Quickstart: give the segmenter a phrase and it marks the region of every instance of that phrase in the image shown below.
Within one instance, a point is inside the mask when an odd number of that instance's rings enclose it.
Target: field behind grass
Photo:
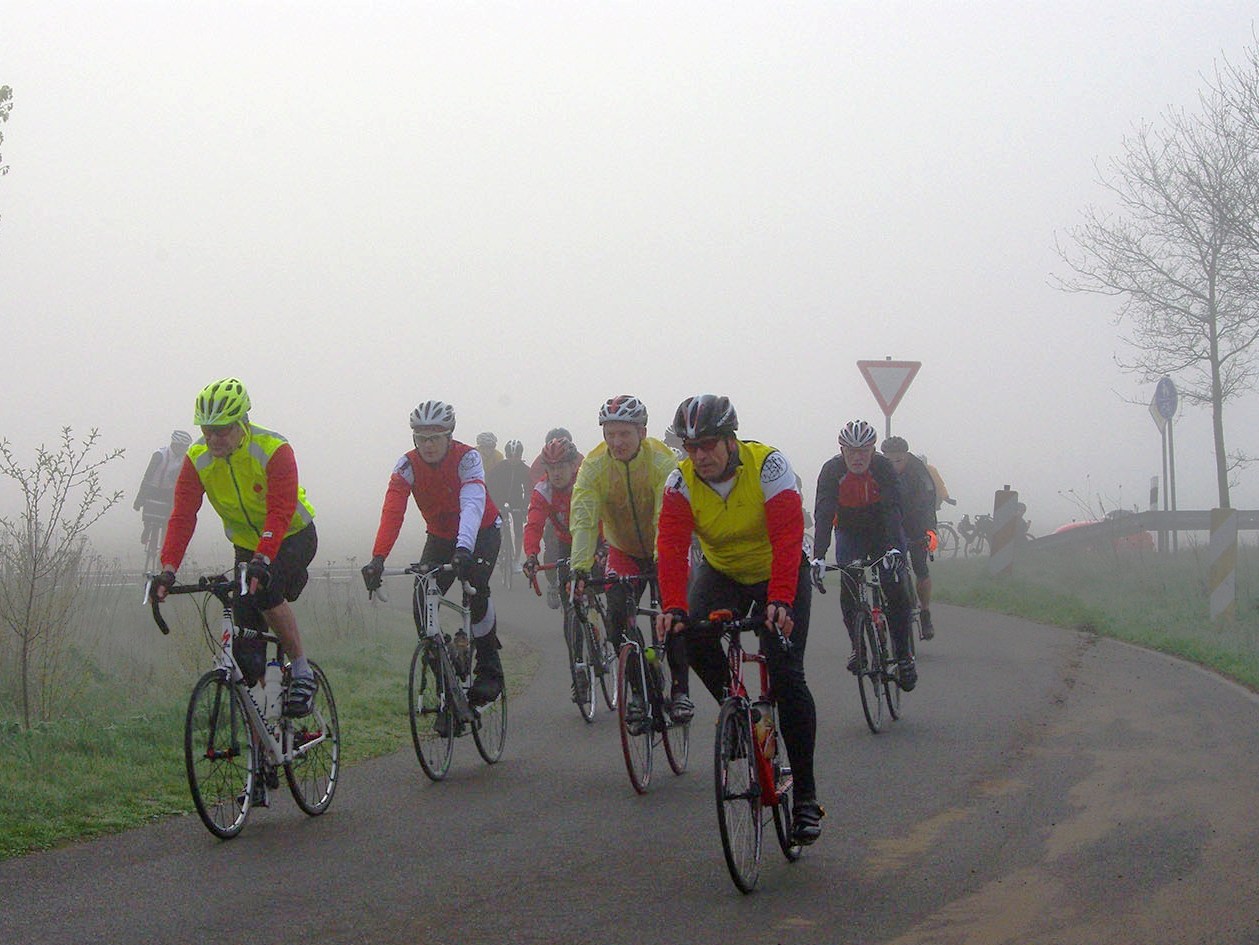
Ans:
[[[1031,620],[1116,638],[1195,661],[1259,691],[1259,549],[1240,547],[1237,568],[1236,617],[1212,623],[1209,614],[1209,569],[1205,549],[1190,547],[1172,557],[1146,552],[1029,552],[1016,560],[1012,575],[997,578],[987,574],[988,559],[949,559],[932,563],[933,600],[1024,617]]]
[[[172,630],[169,638],[160,635],[146,608],[139,606],[140,589],[130,587],[101,591],[86,608],[95,616],[70,648],[73,684],[54,718],[23,731],[12,695],[0,704],[0,859],[137,826],[159,816],[194,812],[184,771],[183,734],[187,700],[196,679],[213,665],[195,597],[172,598],[162,611]],[[306,649],[328,674],[341,723],[342,763],[350,765],[412,745],[406,705],[407,674],[417,635],[409,613],[367,603],[360,582],[315,577],[296,607]],[[509,688],[519,693],[536,670],[537,655],[508,639],[503,653]],[[211,622],[217,638],[218,616],[211,607]]]

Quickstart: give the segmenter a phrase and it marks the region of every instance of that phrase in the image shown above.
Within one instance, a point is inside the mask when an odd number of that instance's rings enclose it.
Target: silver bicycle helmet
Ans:
[[[856,448],[870,447],[877,441],[877,432],[873,426],[864,420],[854,420],[847,423],[840,431],[838,435],[838,445]]]
[[[610,421],[626,422],[646,426],[648,421],[647,407],[637,398],[631,395],[623,394],[611,398],[602,405],[599,412],[598,421],[601,426]]]
[[[439,400],[430,400],[419,404],[410,414],[410,426],[414,430],[424,427],[436,427],[447,433],[453,432],[456,421],[454,410],[449,404]]]

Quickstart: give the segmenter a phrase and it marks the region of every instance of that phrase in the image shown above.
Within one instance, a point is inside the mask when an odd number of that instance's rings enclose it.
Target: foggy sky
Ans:
[[[7,357],[0,429],[27,458],[67,424],[129,451],[106,475],[126,499],[95,531],[96,543],[138,549],[139,517],[129,506],[151,451],[176,427],[191,429],[193,396],[211,379],[236,374],[249,386],[256,422],[289,436],[320,527],[321,559],[369,553],[390,468],[409,443],[408,413],[420,399],[451,401],[465,442],[484,429],[523,440],[529,460],[549,427],[567,425],[583,450],[598,442],[597,407],[609,395],[632,392],[646,401],[659,436],[681,397],[707,389],[733,397],[744,435],[782,447],[805,481],[807,498],[845,420],[884,421],[854,362],[884,356],[924,362],[891,426],[941,469],[963,512],[991,511],[993,491],[1007,482],[1020,491],[1037,535],[1080,514],[1059,492],[1100,493],[1106,505],[1145,506],[1149,477],[1159,471],[1159,435],[1145,407],[1153,391],[1116,368],[1115,301],[1053,291],[1054,239],[1104,196],[1094,179],[1131,127],[1173,105],[1189,107],[1221,53],[1236,58],[1252,37],[1252,3],[427,3],[102,4],[9,0],[0,19],[0,82],[15,89],[1,153],[12,172],[0,180],[0,310]],[[1179,507],[1215,505],[1209,413],[1189,408],[1175,425]],[[1255,393],[1226,408],[1228,447],[1259,454]],[[208,560],[225,552],[221,529],[207,505],[193,548]],[[1232,495],[1235,507],[1259,508],[1259,472],[1248,472]],[[396,558],[418,549],[422,528],[413,508]],[[17,511],[11,487],[0,483],[0,515]]]

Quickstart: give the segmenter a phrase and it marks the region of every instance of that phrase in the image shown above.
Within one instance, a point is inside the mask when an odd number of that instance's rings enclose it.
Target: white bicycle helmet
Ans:
[[[181,430],[174,430],[171,435],[170,441],[172,446],[180,446],[186,449],[192,444],[192,438],[188,432]]]
[[[416,430],[423,427],[436,427],[447,433],[453,432],[456,422],[454,410],[449,404],[439,400],[429,400],[420,404],[411,412],[410,419],[411,429]]]
[[[631,395],[624,394],[615,396],[604,403],[600,409],[598,417],[598,421],[601,426],[610,421],[626,422],[646,427],[648,420],[647,408],[639,399]]]
[[[870,447],[877,441],[877,432],[873,426],[864,420],[854,420],[847,423],[840,431],[838,435],[838,445],[856,448]]]

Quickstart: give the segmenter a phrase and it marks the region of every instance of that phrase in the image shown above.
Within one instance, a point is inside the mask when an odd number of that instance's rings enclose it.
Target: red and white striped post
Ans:
[[[1018,493],[1007,484],[995,493],[989,570],[992,575],[1009,575],[1012,571],[1015,545],[1018,534],[1018,521],[1020,516],[1018,508]]]

